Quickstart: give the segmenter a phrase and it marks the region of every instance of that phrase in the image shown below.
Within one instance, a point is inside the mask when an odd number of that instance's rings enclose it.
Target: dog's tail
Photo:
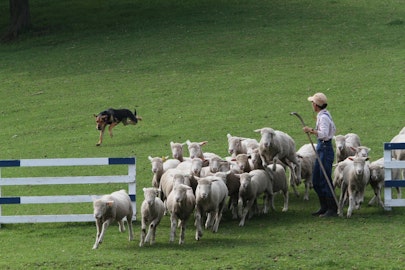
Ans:
[[[137,115],[137,112],[135,108],[134,113],[134,114],[136,121],[135,122],[136,124],[138,120],[142,120],[142,117]]]

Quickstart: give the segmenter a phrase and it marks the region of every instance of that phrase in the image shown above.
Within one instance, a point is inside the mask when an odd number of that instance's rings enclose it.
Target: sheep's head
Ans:
[[[158,190],[155,188],[143,188],[144,196],[144,200],[147,202],[149,206],[151,206],[153,205],[158,194]]]

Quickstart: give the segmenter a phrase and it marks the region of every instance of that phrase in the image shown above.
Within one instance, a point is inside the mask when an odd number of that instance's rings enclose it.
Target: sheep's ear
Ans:
[[[229,139],[232,137],[231,134],[228,133],[227,136],[228,140]]]
[[[348,159],[353,161],[354,158],[352,157],[348,157]]]
[[[97,118],[97,115],[95,114],[92,115],[96,118]]]
[[[190,145],[192,143],[190,142],[192,141],[188,140],[186,142],[187,145]]]
[[[258,129],[254,130],[254,132],[259,133],[261,132],[261,129]]]
[[[172,140],[170,143],[170,146],[173,146],[174,142]]]
[[[162,156],[161,158],[164,163],[168,158],[168,156]]]
[[[106,204],[106,206],[111,207],[113,206],[114,202],[115,201],[110,200],[112,201],[107,201]]]
[[[148,159],[151,161],[154,159],[150,156],[148,156]]]
[[[205,141],[198,143],[202,146],[207,144],[208,142],[209,141]]]

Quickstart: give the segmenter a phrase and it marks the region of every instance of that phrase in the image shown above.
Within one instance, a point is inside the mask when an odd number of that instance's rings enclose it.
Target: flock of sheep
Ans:
[[[217,233],[223,212],[226,208],[231,211],[233,219],[239,219],[239,226],[244,226],[246,221],[259,213],[258,198],[263,196],[263,207],[261,212],[267,214],[270,208],[274,210],[274,195],[282,192],[284,199],[283,212],[288,210],[289,189],[290,185],[298,197],[296,187],[303,180],[305,184],[304,200],[309,200],[309,190],[312,184],[312,170],[317,157],[311,144],[305,144],[297,152],[294,140],[287,133],[269,128],[254,130],[262,136],[259,142],[255,139],[238,137],[227,134],[229,157],[223,158],[213,153],[203,152],[202,148],[207,142],[202,142],[170,143],[173,158],[163,157],[148,157],[151,163],[153,175],[151,187],[143,188],[144,200],[141,205],[141,238],[139,247],[146,243],[153,244],[155,240],[156,229],[164,215],[169,215],[171,223],[170,242],[174,242],[177,228],[180,227],[179,245],[184,243],[187,221],[194,216],[195,239],[200,240],[203,235],[203,228]],[[359,136],[353,133],[335,136],[337,162],[332,179],[334,186],[341,189],[338,210],[339,216],[343,216],[343,207],[348,202],[347,218],[349,218],[354,210],[359,208],[364,199],[364,190],[369,183],[373,189],[375,196],[369,201],[369,205],[376,203],[382,206],[381,193],[384,182],[384,163],[382,158],[370,163],[368,158],[369,148],[361,145]],[[132,223],[132,206],[129,197],[123,189],[94,201],[94,215],[97,227],[96,241],[92,249],[96,249],[103,239],[105,231],[111,222],[118,221],[120,232],[125,230],[122,219],[126,217],[129,227],[129,240],[133,240]],[[393,142],[405,142],[405,127],[390,141]],[[393,158],[405,161],[405,150],[393,151]],[[403,173],[398,169],[393,171],[393,179],[402,179]],[[183,146],[187,146],[189,155],[183,157]]]

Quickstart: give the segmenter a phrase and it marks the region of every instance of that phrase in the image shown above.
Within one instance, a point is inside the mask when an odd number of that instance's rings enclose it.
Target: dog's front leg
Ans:
[[[103,126],[102,130],[100,130],[99,140],[97,144],[96,145],[96,146],[100,146],[102,144],[103,136],[105,128]]]
[[[113,136],[112,129],[118,124],[116,123],[112,123],[109,127],[109,132],[111,139]]]

